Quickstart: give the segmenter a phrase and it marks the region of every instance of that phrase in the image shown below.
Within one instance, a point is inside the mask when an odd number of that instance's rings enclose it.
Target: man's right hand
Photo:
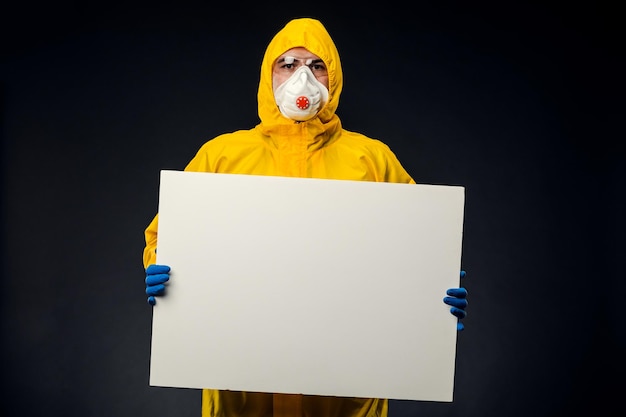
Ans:
[[[151,264],[146,269],[146,277],[145,281],[146,285],[146,293],[148,296],[147,302],[153,306],[156,304],[156,300],[155,296],[159,296],[165,294],[165,284],[170,278],[169,271],[170,273],[170,267],[166,265]]]

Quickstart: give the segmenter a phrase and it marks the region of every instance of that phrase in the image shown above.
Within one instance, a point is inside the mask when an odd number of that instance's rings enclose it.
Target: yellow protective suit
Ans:
[[[186,167],[185,171],[300,177],[406,183],[415,183],[388,146],[380,141],[343,129],[336,111],[343,85],[343,75],[339,55],[334,43],[324,26],[315,19],[301,18],[290,21],[271,41],[267,48],[262,62],[258,95],[258,112],[261,122],[253,128],[221,135],[205,143]],[[387,416],[388,401],[384,399],[367,399],[236,392],[203,389],[202,417],[279,417],[382,417]],[[329,100],[314,119],[304,122],[295,122],[282,116],[275,103],[272,82],[272,66],[277,57],[293,47],[303,47],[321,58],[327,66],[329,78]],[[156,262],[158,214],[145,230],[144,268]]]

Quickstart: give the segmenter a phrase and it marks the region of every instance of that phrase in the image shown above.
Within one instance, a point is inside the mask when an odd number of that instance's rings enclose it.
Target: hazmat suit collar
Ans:
[[[265,52],[261,67],[260,79],[257,98],[258,102],[258,114],[261,122],[258,126],[264,134],[270,136],[276,141],[289,140],[289,135],[300,135],[304,133],[311,142],[327,141],[333,134],[341,129],[341,123],[336,113],[343,84],[343,75],[338,51],[331,37],[320,21],[310,18],[298,18],[290,21],[278,32],[270,42]],[[272,67],[275,60],[286,51],[295,47],[303,47],[321,58],[327,66],[329,85],[329,97],[327,103],[314,118],[308,121],[298,123],[283,116],[280,112],[276,104],[273,92],[272,79]]]

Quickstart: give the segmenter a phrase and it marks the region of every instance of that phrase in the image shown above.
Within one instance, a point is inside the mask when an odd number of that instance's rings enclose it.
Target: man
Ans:
[[[387,145],[377,140],[343,129],[336,112],[343,84],[343,74],[336,46],[323,25],[315,19],[302,18],[292,20],[278,32],[267,47],[262,63],[258,94],[258,113],[261,121],[254,128],[221,135],[205,143],[186,167],[185,171],[371,181],[415,184]],[[387,415],[388,403],[387,399],[366,399],[223,391],[203,389],[202,413],[204,417],[280,416],[345,417],[381,417]],[[163,295],[170,270],[169,266],[155,265],[156,258],[158,214],[145,231],[146,243],[143,255],[149,304],[155,305],[154,295]],[[462,287],[449,290],[443,301],[452,306],[451,312],[460,319],[465,316],[466,292]]]

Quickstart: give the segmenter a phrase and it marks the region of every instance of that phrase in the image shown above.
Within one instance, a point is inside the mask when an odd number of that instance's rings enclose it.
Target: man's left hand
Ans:
[[[467,299],[467,295],[468,293],[466,289],[462,287],[458,288],[451,288],[446,291],[447,296],[443,298],[444,303],[451,306],[450,310],[451,314],[458,318],[457,326],[457,330],[460,331],[464,330],[464,326],[461,320],[467,316],[466,310],[465,310],[468,304]],[[466,272],[462,270],[460,274],[461,279],[465,278]]]

